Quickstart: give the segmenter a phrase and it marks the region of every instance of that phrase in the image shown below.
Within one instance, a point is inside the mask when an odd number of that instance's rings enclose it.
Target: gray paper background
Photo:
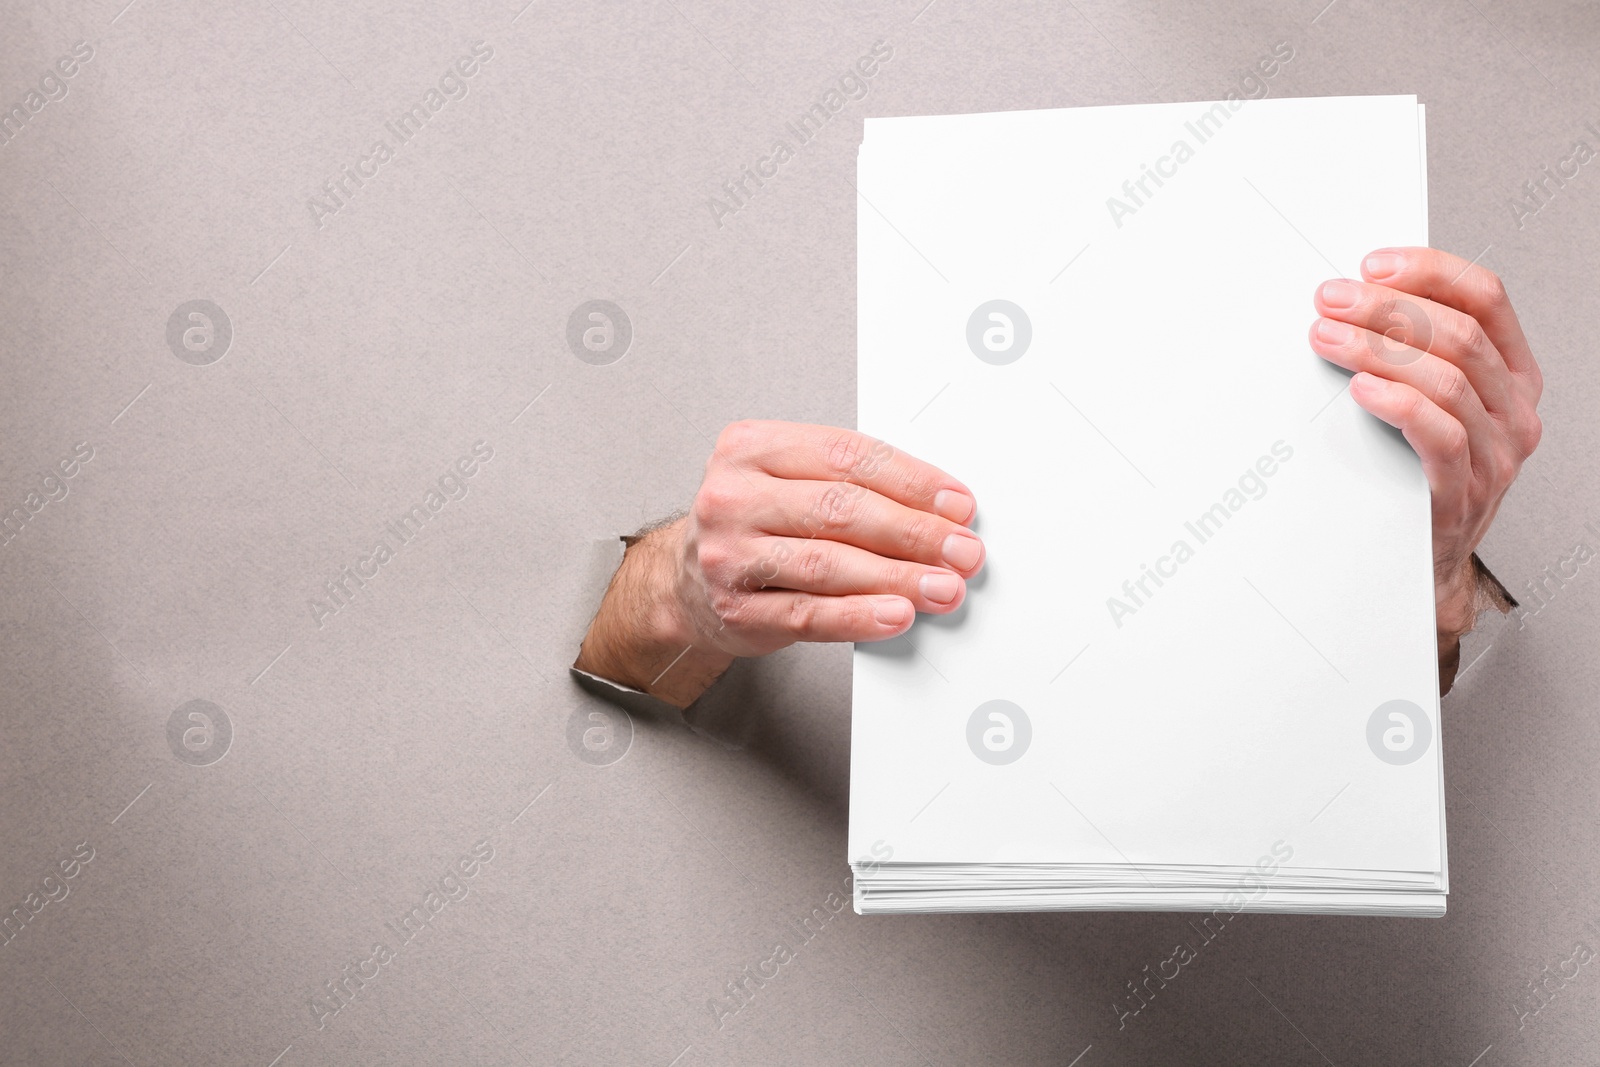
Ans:
[[[1504,277],[1546,373],[1546,440],[1509,497],[1482,555],[1515,592],[1600,536],[1593,470],[1599,162],[1591,162],[1521,223],[1509,202],[1584,139],[1600,150],[1600,13],[1580,2],[1108,4],[796,4],[351,3],[61,0],[4,8],[0,103],[19,102],[82,39],[94,54],[0,151],[0,511],[19,507],[80,441],[94,454],[0,551],[0,905],[29,917],[0,949],[0,1061],[19,1064],[1080,1064],[1579,1064],[1596,1058],[1600,965],[1564,964],[1534,1001],[1530,984],[1599,940],[1595,701],[1598,575],[1574,563],[1541,610],[1475,638],[1444,716],[1452,895],[1437,921],[1241,916],[1122,1030],[1112,1005],[1192,933],[1183,915],[833,916],[806,940],[794,924],[847,890],[848,648],[796,648],[742,671],[724,745],[674,725],[608,710],[566,674],[608,569],[609,540],[689,502],[716,431],[741,416],[849,424],[853,418],[855,155],[863,116],[1220,98],[1281,41],[1296,57],[1266,83],[1272,96],[1416,92],[1428,106],[1433,240]],[[747,204],[719,219],[707,204],[880,39],[894,56]],[[319,224],[307,203],[481,41],[494,51],[451,100]],[[320,626],[309,604],[481,440],[494,455]],[[621,361],[595,367],[567,348],[568,314],[594,298],[623,307],[635,336]],[[234,330],[222,359],[196,367],[167,347],[168,317],[187,300],[214,301]],[[409,943],[390,928],[476,848],[491,855]],[[722,1025],[710,1005],[782,939],[795,955]],[[383,942],[392,956],[321,1029],[311,1001]],[[168,744],[173,712],[197,698],[221,707],[233,734],[219,761],[220,733]]]

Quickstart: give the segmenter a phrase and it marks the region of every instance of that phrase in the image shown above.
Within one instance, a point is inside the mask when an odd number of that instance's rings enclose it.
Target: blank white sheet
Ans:
[[[1402,437],[1359,409],[1347,395],[1348,375],[1318,358],[1307,344],[1315,286],[1331,276],[1356,276],[1367,251],[1428,241],[1421,109],[1413,96],[1247,101],[1238,110],[1201,102],[867,121],[859,168],[859,429],[959,476],[975,490],[988,564],[955,617],[920,617],[905,639],[855,649],[850,857],[888,842],[896,861],[1251,865],[1279,840],[1294,848],[1286,868],[1444,872],[1443,819],[1428,490],[1418,459]],[[1030,747],[1014,764],[990,766],[968,749],[967,719],[980,703],[1013,700],[1031,721]],[[1414,702],[1429,720],[1431,752],[1406,766],[1380,761],[1367,746],[1368,717],[1394,698]],[[967,345],[968,316],[997,297],[1024,308],[1033,332],[1027,352],[1007,365],[981,361]],[[1107,603],[1166,557],[1166,578],[1120,619]],[[1203,543],[1187,525],[1219,503],[1229,514]],[[1124,188],[1158,166],[1169,175],[1134,201]]]

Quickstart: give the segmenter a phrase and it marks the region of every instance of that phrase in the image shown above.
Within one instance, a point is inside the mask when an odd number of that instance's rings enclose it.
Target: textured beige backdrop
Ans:
[[[1585,2],[1303,0],[1187,5],[916,0],[872,7],[818,0],[755,7],[704,0],[632,4],[122,0],[10,2],[0,16],[0,103],[23,107],[0,151],[0,509],[28,516],[0,550],[0,909],[0,1061],[18,1064],[1003,1064],[1590,1064],[1600,1057],[1600,966],[1574,945],[1600,946],[1596,699],[1600,577],[1573,549],[1600,544],[1594,465],[1600,161],[1518,212],[1511,202],[1584,139],[1600,150],[1600,12]],[[797,648],[741,672],[735,747],[601,705],[566,674],[615,535],[688,503],[717,429],[746,415],[846,424],[853,419],[855,153],[864,116],[1220,98],[1282,41],[1295,58],[1267,83],[1271,96],[1416,92],[1427,105],[1434,241],[1503,274],[1546,371],[1547,439],[1505,505],[1483,555],[1519,596],[1550,567],[1543,607],[1477,641],[1444,714],[1452,893],[1442,921],[1241,916],[1121,1031],[1112,1006],[1191,929],[1175,914],[831,918],[829,894],[846,890],[849,649]],[[709,203],[880,40],[893,52],[854,99],[736,211]],[[621,361],[593,366],[568,349],[568,315],[589,299],[622,307],[634,334]],[[780,940],[794,949],[774,978],[745,979]],[[418,103],[429,121],[403,143],[386,125]],[[387,527],[415,503],[428,522],[404,544]],[[1227,374],[1226,336],[1196,345]]]

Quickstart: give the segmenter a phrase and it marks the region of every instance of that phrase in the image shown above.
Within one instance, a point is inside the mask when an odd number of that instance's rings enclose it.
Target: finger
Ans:
[[[1347,370],[1365,373],[1414,388],[1466,430],[1470,458],[1482,465],[1499,450],[1507,449],[1500,431],[1475,393],[1471,383],[1461,368],[1438,356],[1387,341],[1376,334],[1333,319],[1323,318],[1314,322],[1310,336],[1315,352]]]
[[[1320,314],[1371,332],[1367,339],[1376,354],[1392,365],[1419,352],[1429,352],[1448,361],[1463,370],[1484,407],[1509,422],[1521,416],[1526,401],[1516,391],[1510,370],[1480,324],[1468,314],[1454,308],[1381,285],[1345,279],[1330,280],[1318,288],[1314,301]],[[1376,373],[1383,373],[1377,366],[1367,366]]]
[[[943,614],[955,610],[964,598],[966,585],[961,576],[949,570],[885,558],[856,547],[827,540],[774,537],[761,539],[751,547],[762,555],[750,569],[758,583],[750,591],[772,588],[834,596],[895,594],[912,602],[917,611]]]
[[[858,483],[905,505],[961,523],[969,523],[977,507],[971,489],[938,468],[899,451],[862,433],[839,428],[796,423],[741,421],[726,427],[717,444],[717,453],[733,457],[778,478]]]
[[[1467,433],[1462,425],[1412,386],[1362,372],[1351,378],[1351,395],[1359,406],[1400,431],[1419,456],[1433,494],[1435,510],[1446,509],[1452,512],[1466,500],[1471,488],[1471,466]]]
[[[1401,291],[1433,300],[1469,315],[1480,324],[1513,373],[1533,389],[1532,400],[1537,400],[1542,382],[1537,365],[1500,278],[1486,268],[1437,249],[1422,247],[1396,247],[1376,250],[1363,260],[1362,277]]]
[[[878,556],[949,568],[969,578],[979,570],[985,557],[982,542],[959,523],[907,506],[858,484],[778,479],[748,508],[747,521],[756,528],[777,536],[824,539],[854,545]]]
[[[747,595],[725,622],[736,627],[747,639],[780,647],[794,641],[823,642],[868,642],[884,640],[905,632],[916,617],[912,604],[902,597],[886,595],[819,596],[811,593],[776,590],[769,590]]]

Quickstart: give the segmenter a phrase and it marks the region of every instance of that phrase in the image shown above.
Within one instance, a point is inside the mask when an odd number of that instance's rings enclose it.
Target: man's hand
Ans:
[[[982,542],[968,528],[977,507],[971,491],[949,475],[865,435],[843,429],[779,422],[742,421],[721,433],[688,516],[632,540],[573,666],[644,691],[685,708],[738,657],[763,655],[798,641],[876,641],[899,635],[909,628],[917,611],[946,614],[960,607],[968,580],[983,566]]]
[[[1536,413],[1543,378],[1500,280],[1493,272],[1436,249],[1410,247],[1375,250],[1362,264],[1363,281],[1343,279],[1324,282],[1314,297],[1319,317],[1311,327],[1311,345],[1320,356],[1354,373],[1350,394],[1362,408],[1400,430],[1419,455],[1431,488],[1437,617],[1442,689],[1448,690],[1458,661],[1460,637],[1471,629],[1478,610],[1505,593],[1472,557],[1513,480],[1541,438],[1541,423]]]

